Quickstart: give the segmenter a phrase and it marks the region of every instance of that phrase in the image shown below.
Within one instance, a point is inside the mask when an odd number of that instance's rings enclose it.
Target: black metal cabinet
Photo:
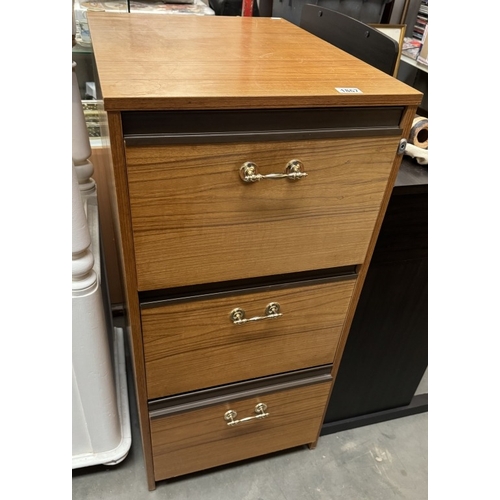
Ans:
[[[427,411],[427,394],[414,396],[427,367],[428,355],[428,254],[427,233],[428,203],[427,166],[420,166],[414,160],[404,157],[383,223],[356,311],[335,384],[331,395],[321,433],[326,434],[411,414]]]

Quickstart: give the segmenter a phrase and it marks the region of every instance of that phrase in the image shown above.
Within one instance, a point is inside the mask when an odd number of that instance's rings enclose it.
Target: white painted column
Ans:
[[[76,172],[73,167],[73,208],[72,311],[72,333],[73,393],[73,454],[82,454],[82,448],[90,446],[89,453],[99,453],[112,450],[119,446],[122,437],[118,409],[114,369],[110,349],[102,293],[97,275],[93,269],[94,259],[90,249],[91,241]]]
[[[89,159],[91,155],[91,147],[82,106],[76,71],[76,64],[74,61],[72,64],[72,158],[77,174],[79,185],[83,193],[89,194],[95,190],[95,182],[91,177],[94,171],[93,165]]]
[[[84,201],[96,195],[95,183],[92,178],[93,166],[89,159],[91,150],[78,88],[78,84],[73,63],[73,103],[72,224],[72,349],[73,383],[73,456],[85,454],[93,455],[108,452],[120,446],[122,437],[112,352],[111,353],[100,280],[94,269],[94,257],[92,253],[92,243]],[[97,252],[99,242],[94,242]]]

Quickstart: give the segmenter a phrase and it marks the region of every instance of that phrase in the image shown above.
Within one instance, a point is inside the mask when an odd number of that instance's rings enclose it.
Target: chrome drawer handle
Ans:
[[[258,316],[250,318],[245,318],[245,312],[242,308],[237,308],[233,309],[230,313],[230,319],[235,325],[239,325],[244,324],[248,322],[257,321],[268,319],[273,319],[282,316],[282,313],[280,313],[280,307],[279,303],[275,302],[270,302],[266,307],[265,312],[265,316]]]
[[[255,182],[266,179],[277,179],[286,178],[292,180],[298,180],[309,175],[303,171],[303,163],[299,160],[292,160],[286,165],[285,172],[281,174],[277,173],[273,173],[265,175],[258,173],[258,168],[256,164],[252,162],[245,162],[240,168],[240,178],[245,182]]]
[[[232,426],[245,422],[256,419],[262,419],[270,415],[266,411],[268,406],[264,403],[259,403],[255,406],[255,410],[256,415],[243,418],[238,420],[234,420],[237,415],[237,412],[233,410],[228,410],[224,415],[224,419],[228,422],[227,425]]]

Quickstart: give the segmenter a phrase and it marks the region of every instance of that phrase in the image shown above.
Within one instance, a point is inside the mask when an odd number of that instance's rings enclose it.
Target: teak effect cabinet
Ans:
[[[117,239],[122,255],[122,269],[140,425],[149,489],[154,489],[157,481],[301,445],[316,445],[346,338],[401,157],[400,141],[407,136],[422,94],[281,19],[263,18],[134,15],[88,12],[103,109],[103,125],[109,145]],[[341,88],[358,88],[359,93],[342,93]]]

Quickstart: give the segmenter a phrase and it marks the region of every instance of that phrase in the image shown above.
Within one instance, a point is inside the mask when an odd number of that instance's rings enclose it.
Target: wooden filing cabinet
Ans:
[[[401,158],[400,141],[407,136],[422,94],[283,20],[268,18],[126,15],[91,12],[89,19],[103,108],[103,129],[109,141],[110,172],[117,236],[120,248],[138,409],[149,490],[158,481],[300,445],[315,446],[369,261]]]

